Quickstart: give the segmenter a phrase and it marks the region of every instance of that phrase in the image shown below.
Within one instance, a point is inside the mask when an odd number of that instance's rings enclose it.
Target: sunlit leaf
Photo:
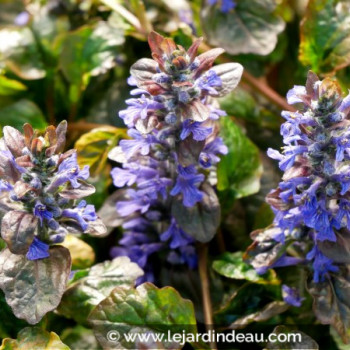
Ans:
[[[143,271],[127,257],[120,257],[113,260],[98,264],[90,268],[88,274],[85,273],[73,283],[69,287],[63,296],[62,301],[58,309],[58,311],[67,317],[75,319],[78,323],[86,324],[87,318],[92,309],[108,296],[115,287],[123,285],[132,288],[136,279],[143,275]]]
[[[27,88],[25,85],[18,81],[13,79],[10,79],[4,76],[0,75],[0,95],[5,96],[13,95],[26,90]]]
[[[232,253],[226,252],[217,258],[213,263],[213,269],[218,273],[223,276],[234,279],[252,281],[250,282],[265,284],[279,284],[279,280],[278,280],[274,271],[270,270],[264,275],[259,275],[252,266],[244,261],[242,257],[242,252],[238,252]]]
[[[78,162],[81,166],[90,165],[90,172],[93,176],[100,173],[105,167],[109,151],[117,145],[118,141],[126,136],[125,129],[116,128],[111,126],[105,126],[107,127],[96,128],[87,133],[82,135],[75,143],[75,148],[78,152]]]
[[[343,68],[350,64],[350,5],[348,1],[325,0],[310,0],[301,27],[300,59],[303,64],[309,67],[316,73],[330,73]]]
[[[82,240],[73,235],[67,235],[62,245],[67,248],[70,252],[71,257],[72,261],[72,270],[83,269],[89,267],[94,263],[95,259],[95,253],[92,247],[88,244]]]
[[[131,349],[139,348],[150,349],[156,344],[144,342],[141,344],[139,340],[127,342],[123,335],[126,333],[141,333],[141,334],[153,332],[161,333],[174,332],[196,333],[196,321],[193,306],[191,301],[183,299],[177,291],[170,287],[165,287],[160,289],[150,283],[146,283],[139,286],[135,289],[131,288],[119,287],[115,288],[109,297],[100,303],[90,315],[89,320],[93,327],[96,337],[104,349],[116,349],[120,348]],[[109,341],[106,337],[106,334],[111,330],[120,332],[121,338],[116,342]],[[161,344],[163,349],[181,349],[182,345],[174,343],[164,342]]]
[[[34,327],[32,328],[28,327],[21,330],[18,335],[16,339],[11,339],[7,338],[3,340],[0,350],[27,350],[31,349],[50,350],[70,350],[70,348],[62,342],[57,334],[53,332],[48,332],[38,327]]]

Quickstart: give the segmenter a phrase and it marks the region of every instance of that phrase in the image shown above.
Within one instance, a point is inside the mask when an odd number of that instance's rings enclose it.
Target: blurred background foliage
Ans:
[[[280,284],[300,279],[303,272],[288,274],[288,269],[277,276],[274,272],[263,278],[254,275],[244,263],[240,254],[250,243],[249,233],[254,229],[265,227],[271,223],[273,216],[270,209],[264,202],[264,196],[279,182],[280,174],[275,164],[265,156],[267,147],[281,147],[279,128],[282,121],[280,110],[291,109],[283,97],[293,85],[304,84],[307,71],[311,69],[321,76],[336,77],[345,91],[350,85],[350,2],[346,0],[237,0],[235,9],[227,13],[221,12],[219,4],[211,5],[205,0],[0,0],[0,127],[10,125],[20,129],[26,121],[42,131],[46,126],[66,119],[69,123],[68,142],[78,150],[80,165],[90,165],[92,181],[98,191],[89,200],[113,218],[109,195],[114,195],[109,173],[112,165],[107,159],[108,151],[126,136],[124,125],[117,115],[118,111],[125,108],[125,100],[129,95],[128,79],[130,66],[140,57],[151,57],[146,36],[152,29],[171,37],[179,44],[188,47],[194,37],[203,36],[202,52],[213,46],[221,46],[227,51],[217,62],[239,61],[246,69],[239,89],[219,101],[221,106],[229,115],[222,120],[222,135],[230,150],[218,167],[218,191],[223,210],[221,230],[210,246],[210,263],[214,262],[210,275],[210,279],[215,319],[222,324],[233,325],[249,315],[254,330],[259,328],[254,321],[262,319],[272,323],[312,324],[314,320],[310,297],[304,302],[302,310],[285,310],[275,303],[281,299]],[[85,269],[97,262],[109,259],[109,248],[117,243],[120,233],[118,228],[104,240],[86,238],[75,241],[68,240],[76,269]],[[196,286],[199,277],[197,273],[165,265],[158,267],[158,286],[171,285],[194,302],[198,320],[203,320],[200,292]],[[51,315],[44,321],[70,346],[91,349],[99,348],[90,329],[62,316]],[[329,328],[325,326],[321,329],[311,330],[311,336],[327,345],[327,349],[336,349],[340,340],[334,335],[328,338]],[[13,320],[0,323],[0,337],[15,336],[23,326],[23,321]],[[1,293],[0,298],[0,319],[7,320],[10,313]]]

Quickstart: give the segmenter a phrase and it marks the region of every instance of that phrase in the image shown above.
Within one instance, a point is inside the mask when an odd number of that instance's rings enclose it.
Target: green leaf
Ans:
[[[319,348],[318,344],[309,336],[301,331],[284,326],[276,326],[272,333],[276,334],[276,336],[280,334],[285,334],[287,340],[290,335],[296,335],[295,341],[285,341],[283,342],[279,341],[277,337],[275,339],[278,341],[274,342],[269,342],[264,350],[272,350],[277,349],[275,350],[303,349],[318,350]],[[301,342],[297,337],[300,336]],[[291,336],[290,339],[294,339]]]
[[[217,5],[211,6],[205,0],[201,13],[201,19],[203,30],[210,45],[224,48],[229,53],[233,55],[244,53],[252,53],[262,55],[266,55],[273,51],[277,42],[277,35],[284,30],[285,25],[282,19],[273,13],[276,6],[276,0],[253,0],[249,1],[237,1],[237,5],[234,10],[224,14]]]
[[[131,288],[137,278],[143,275],[143,271],[127,257],[120,257],[110,261],[106,261],[91,267],[87,275],[83,274],[76,282],[71,284],[64,294],[60,305],[58,311],[66,317],[75,319],[78,323],[85,324],[88,316],[92,309],[109,295],[116,286],[127,286]]]
[[[263,322],[284,312],[290,307],[283,301],[273,301],[266,305],[260,310],[251,314],[246,315],[237,319],[231,325],[227,326],[232,329],[236,329],[243,328],[249,324],[255,322]]]
[[[124,40],[123,31],[119,29],[111,27],[107,22],[100,21],[95,25],[86,25],[68,34],[63,43],[59,60],[59,64],[67,80],[79,89],[86,87],[90,77],[102,74],[115,66],[116,62],[115,58],[117,53],[117,46],[123,44]]]
[[[259,312],[263,312],[263,315],[270,315],[270,308],[269,304],[281,298],[281,288],[277,285],[264,285],[247,282],[233,293],[224,303],[221,307],[214,312],[215,319],[218,324],[225,324],[238,326],[241,320],[247,317],[246,322],[250,324],[250,320],[254,320]],[[286,310],[278,305],[272,307],[272,310]]]
[[[71,256],[72,262],[72,270],[82,269],[90,267],[94,263],[95,259],[95,253],[92,247],[81,239],[78,238],[74,235],[69,234],[65,238],[64,243],[63,241],[62,246],[66,247],[69,251]]]
[[[82,135],[75,143],[75,148],[78,152],[78,162],[80,166],[89,165],[92,176],[96,175],[102,172],[106,165],[108,154],[111,149],[115,147],[120,139],[126,137],[126,129],[117,128],[110,126],[105,126],[107,127],[96,128],[87,133]]]
[[[7,96],[14,95],[20,92],[27,90],[27,87],[20,82],[16,80],[10,79],[2,75],[0,75],[0,95],[3,96]]]
[[[0,30],[0,41],[2,44],[0,54],[0,59],[5,63],[5,67],[13,72],[22,79],[31,80],[41,79],[45,77],[46,73],[44,67],[40,50],[36,42],[36,40],[31,30],[27,27],[18,28],[14,27],[5,27]]]
[[[236,118],[241,118],[250,122],[259,123],[259,113],[258,108],[254,99],[247,91],[243,89],[238,87],[231,93],[219,99],[220,108],[226,111],[229,116],[233,116]]]
[[[192,301],[183,299],[177,291],[171,287],[165,287],[160,289],[150,283],[145,283],[135,288],[118,287],[114,289],[110,296],[101,302],[90,315],[89,320],[94,330],[96,337],[104,349],[134,349],[142,345],[131,341],[127,342],[123,335],[129,333],[138,333],[143,334],[151,332],[162,333],[167,334],[168,331],[178,333],[196,333],[196,321]],[[111,342],[105,337],[109,331],[118,331],[121,337],[117,342]],[[181,349],[182,345],[172,343],[162,342],[162,348],[167,349]],[[151,348],[149,343],[143,342],[143,349]]]
[[[46,350],[70,350],[70,348],[62,342],[57,334],[53,332],[48,332],[38,327],[27,327],[20,331],[16,339],[11,339],[7,338],[3,340],[0,350],[27,350],[31,349]]]
[[[47,125],[44,117],[41,111],[36,104],[28,100],[23,99],[0,109],[0,124],[3,126],[8,125],[13,127],[17,129],[21,129],[26,122],[32,125],[34,129],[44,130]]]
[[[58,305],[65,290],[70,272],[71,262],[69,252],[66,248],[59,246],[54,246],[50,248],[50,257],[48,258],[31,261],[27,259],[25,255],[17,255],[13,254],[7,249],[0,252],[0,288],[4,291],[7,303],[10,305],[16,317],[26,320],[29,324],[35,324],[39,322],[46,313],[55,309]]]
[[[99,350],[101,349],[96,339],[92,330],[84,327],[80,325],[78,325],[73,328],[66,328],[60,335],[62,341],[66,344],[73,350]]]
[[[232,253],[226,252],[213,262],[213,269],[218,273],[226,277],[241,280],[245,280],[261,284],[279,284],[280,282],[276,276],[276,274],[273,270],[269,270],[265,275],[259,275],[252,266],[244,261],[242,257],[243,252],[238,252]]]
[[[227,155],[223,156],[218,165],[218,182],[217,187],[219,191],[229,190],[233,198],[239,198],[253,194],[259,191],[260,185],[260,179],[262,172],[262,167],[258,149],[243,133],[240,127],[235,124],[230,118],[221,118],[221,135],[229,151]]]
[[[316,74],[333,72],[343,68],[350,64],[350,18],[349,14],[350,8],[348,1],[325,0],[309,0],[305,15],[302,22],[301,28],[300,61],[305,65],[311,68]]]

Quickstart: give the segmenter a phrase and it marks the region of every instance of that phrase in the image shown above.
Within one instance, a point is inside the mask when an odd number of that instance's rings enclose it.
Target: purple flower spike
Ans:
[[[153,59],[140,59],[131,68],[131,77],[127,82],[137,88],[131,91],[131,95],[140,97],[126,100],[127,108],[119,113],[127,126],[130,139],[121,140],[118,146],[109,153],[110,159],[122,164],[111,171],[114,185],[121,189],[116,206],[117,215],[126,219],[122,226],[126,230],[123,237],[119,242],[120,246],[113,249],[113,255],[125,254],[145,268],[145,274],[142,280],[154,280],[154,275],[149,264],[148,255],[145,251],[155,244],[162,250],[167,250],[168,263],[186,264],[192,268],[196,268],[197,260],[194,244],[197,232],[186,231],[176,223],[178,213],[173,211],[175,199],[171,196],[178,196],[180,201],[176,203],[186,211],[211,193],[211,198],[216,202],[215,193],[211,188],[215,183],[216,163],[220,161],[219,154],[227,154],[227,149],[218,135],[219,130],[217,120],[227,114],[212,104],[213,98],[224,96],[235,88],[241,77],[243,68],[239,64],[231,63],[211,68],[216,58],[223,50],[218,48],[197,57],[197,51],[202,39],[197,39],[187,51],[172,40],[153,32],[148,36]],[[234,7],[234,1],[225,1],[225,12]],[[214,235],[217,229],[213,226],[208,235]],[[173,214],[174,218],[169,218],[169,213]],[[212,222],[219,222],[216,217]],[[217,216],[218,210],[212,213]]]

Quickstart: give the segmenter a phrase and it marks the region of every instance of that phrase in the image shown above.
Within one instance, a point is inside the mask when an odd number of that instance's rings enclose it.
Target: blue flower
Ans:
[[[204,168],[208,168],[214,164],[219,163],[220,159],[217,154],[221,154],[224,155],[228,153],[228,149],[226,145],[225,146],[221,137],[218,137],[206,145],[201,153],[200,152],[199,161],[200,165]]]
[[[191,166],[185,168],[179,165],[178,168],[178,174],[175,185],[170,193],[173,196],[177,195],[181,193],[183,197],[183,204],[187,207],[193,207],[196,203],[201,201],[203,197],[203,192],[197,189],[197,184],[201,183],[204,179],[204,174],[197,174],[195,168]]]
[[[222,85],[222,81],[220,77],[213,70],[209,70],[209,71],[196,81],[197,86],[204,91],[212,95],[217,95],[218,93],[215,87],[221,87]]]
[[[122,201],[118,201],[116,205],[117,210],[121,216],[127,216],[137,211],[140,211],[141,213],[145,213],[149,208],[151,204],[151,199],[148,195],[141,193],[138,191],[131,189],[130,188],[127,192],[128,196],[129,196],[130,200]]]
[[[37,201],[34,207],[33,212],[34,215],[39,218],[42,227],[44,219],[48,220],[48,221],[52,219],[53,217],[53,216],[52,212],[48,211],[46,206],[39,201]]]
[[[47,191],[52,192],[60,186],[69,182],[73,188],[79,188],[80,184],[78,180],[87,180],[89,177],[89,166],[85,166],[81,171],[77,162],[77,155],[75,151],[71,156],[67,158],[60,164],[58,168],[58,172],[53,182],[48,186]]]
[[[26,256],[28,260],[34,260],[43,259],[49,257],[49,245],[43,242],[36,237],[34,237],[34,239],[30,246]]]
[[[296,307],[300,307],[302,303],[302,301],[306,298],[302,298],[299,293],[299,291],[295,288],[290,287],[284,284],[283,286],[282,284],[282,292],[283,300],[287,303],[291,305]]]
[[[8,182],[5,180],[0,180],[0,194],[3,191],[7,192],[13,190],[13,186]]]
[[[237,4],[236,3],[234,0],[221,0],[221,10],[223,13],[227,13],[236,7]],[[209,5],[214,5],[218,3],[218,0],[208,0]]]
[[[306,258],[309,260],[313,260],[313,264],[314,274],[313,278],[316,283],[322,282],[325,280],[325,276],[330,272],[336,272],[340,269],[337,266],[333,265],[333,260],[327,257],[318,249],[317,245],[314,245],[314,246],[311,251],[307,254]]]
[[[150,111],[152,112],[158,109],[164,108],[163,104],[148,98],[144,94],[139,98],[134,98],[126,100],[126,104],[128,105],[128,108],[119,112],[119,116],[123,119],[125,124],[129,127],[133,127],[138,119],[145,119]]]
[[[147,135],[143,136],[140,132],[135,129],[129,129],[128,134],[133,139],[129,140],[120,140],[120,147],[128,159],[135,155],[140,151],[140,155],[148,155],[150,151],[150,146],[153,144],[158,143],[157,139],[152,135]]]
[[[188,245],[190,243],[194,243],[194,241],[192,237],[191,237],[187,234],[177,225],[176,220],[172,217],[170,225],[167,230],[160,235],[160,237],[161,241],[165,242],[166,241],[170,241],[169,246],[173,249]]]
[[[186,139],[192,132],[193,138],[194,140],[198,141],[202,141],[206,139],[211,133],[212,132],[212,128],[203,127],[201,122],[195,122],[192,120],[188,119],[183,122],[182,129],[180,136],[181,140],[182,140]]]
[[[87,205],[86,201],[82,199],[76,208],[72,209],[64,209],[62,212],[62,217],[71,218],[77,221],[83,231],[87,230],[89,225],[88,222],[97,220],[97,216],[96,214],[94,205]]]

